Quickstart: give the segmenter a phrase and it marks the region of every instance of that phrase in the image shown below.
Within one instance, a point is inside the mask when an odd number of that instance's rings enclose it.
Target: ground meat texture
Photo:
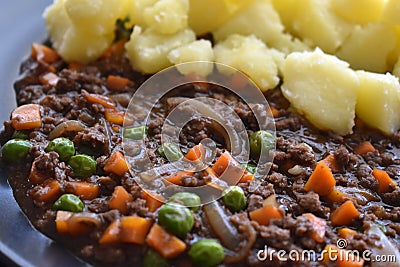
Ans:
[[[141,150],[135,143],[126,148],[122,146],[122,126],[107,120],[105,116],[108,107],[88,101],[87,94],[97,94],[106,96],[113,100],[118,111],[125,111],[130,97],[149,76],[134,71],[122,52],[111,57],[105,57],[74,70],[68,68],[68,64],[60,60],[50,65],[30,58],[21,65],[21,75],[15,83],[18,104],[37,103],[41,105],[42,127],[26,132],[33,145],[29,151],[26,162],[6,167],[11,175],[9,181],[18,202],[35,227],[53,239],[63,244],[76,255],[96,266],[140,266],[144,254],[149,248],[146,242],[142,245],[117,242],[100,246],[98,240],[110,224],[125,216],[140,216],[154,223],[158,221],[158,207],[150,207],[142,188],[136,182],[137,177],[129,172],[119,175],[103,170],[111,155],[117,151],[123,151],[135,158],[135,165],[149,164],[140,155]],[[265,93],[266,99],[275,110],[273,120],[277,129],[276,149],[270,152],[274,160],[258,167],[259,178],[238,184],[246,195],[246,208],[238,212],[232,212],[220,201],[225,218],[237,229],[240,236],[239,250],[245,246],[254,228],[256,239],[247,256],[238,262],[223,262],[220,266],[333,266],[333,262],[325,264],[310,261],[282,262],[273,254],[271,262],[257,260],[257,252],[267,246],[276,249],[303,251],[310,248],[320,254],[326,244],[334,245],[339,238],[338,229],[344,227],[356,229],[358,233],[349,240],[349,248],[363,251],[374,245],[365,232],[373,221],[385,225],[388,238],[399,244],[400,227],[399,186],[395,186],[382,193],[377,193],[378,181],[371,173],[374,168],[386,170],[392,179],[399,184],[400,172],[399,152],[400,148],[400,134],[385,136],[376,131],[355,127],[353,134],[343,137],[331,132],[320,131],[311,126],[302,116],[293,112],[278,87]],[[250,108],[242,99],[215,84],[195,83],[181,86],[162,98],[153,109],[149,117],[147,134],[144,139],[147,155],[152,165],[159,166],[169,163],[157,151],[161,144],[161,133],[166,117],[177,104],[171,104],[171,97],[208,97],[216,99],[230,106],[243,122],[249,135],[260,129]],[[61,193],[71,190],[70,182],[85,182],[99,187],[98,195],[84,200],[85,210],[101,218],[99,225],[83,236],[68,236],[57,233],[54,222],[57,212],[52,209],[53,200],[49,202],[32,200],[45,189],[43,183],[34,183],[29,175],[37,175],[37,181],[52,179],[60,183]],[[347,226],[333,226],[329,219],[330,215],[341,203],[334,202],[313,192],[306,192],[303,187],[319,161],[324,159],[332,154],[338,168],[333,170],[337,189],[343,190],[354,202],[361,215],[359,219]],[[88,177],[73,177],[71,166],[59,159],[57,153],[45,151],[49,134],[57,125],[68,120],[77,120],[87,127],[82,131],[70,133],[63,136],[72,140],[78,153],[91,155],[97,162],[96,172]],[[229,148],[224,133],[208,118],[193,115],[193,120],[187,123],[179,133],[180,148],[184,155],[204,138],[212,138],[217,144],[216,159]],[[199,211],[191,211],[194,218],[194,227],[182,240],[187,248],[184,253],[169,262],[175,266],[193,266],[187,252],[196,240],[205,238],[218,239],[213,232],[201,206]],[[272,219],[268,225],[262,225],[250,219],[249,213],[263,207],[263,201],[272,195],[274,195],[284,219]],[[205,186],[218,178],[210,170],[196,172],[178,181],[185,187]],[[315,228],[304,213],[311,213],[327,222],[323,243],[318,243],[310,237]],[[109,207],[116,186],[122,186],[132,200],[127,201],[125,213]],[[122,76],[130,81],[122,93],[110,90],[106,83],[108,75]],[[358,156],[352,152],[354,147],[368,139],[377,151]],[[41,84],[38,77],[50,69],[60,78],[55,86]],[[4,131],[0,134],[0,143],[4,144],[15,133],[9,121],[5,123]],[[268,109],[260,105],[253,105],[254,109],[261,114],[267,114]],[[175,187],[159,183],[171,194],[178,192]],[[193,113],[192,108],[186,106],[179,111],[189,114]],[[257,163],[256,155],[251,155],[249,163]]]

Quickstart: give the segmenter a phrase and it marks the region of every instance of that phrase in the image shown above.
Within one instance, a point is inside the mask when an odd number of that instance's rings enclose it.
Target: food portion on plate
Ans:
[[[21,63],[20,76],[14,85],[18,104],[1,132],[1,159],[17,202],[35,228],[62,244],[76,256],[96,266],[380,266],[400,266],[400,91],[398,59],[400,52],[396,1],[297,0],[247,1],[223,0],[57,0],[43,12],[50,38],[44,44],[32,44],[31,56]]]

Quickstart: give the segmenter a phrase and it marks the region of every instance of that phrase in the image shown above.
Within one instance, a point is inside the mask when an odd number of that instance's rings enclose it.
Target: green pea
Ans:
[[[161,145],[161,146],[157,151],[161,156],[166,158],[170,161],[176,161],[183,157],[183,155],[178,145],[174,143],[166,142]]]
[[[155,251],[150,249],[148,250],[147,250],[144,256],[142,264],[142,267],[168,267],[172,265],[164,258],[158,253]]]
[[[194,219],[189,209],[181,205],[177,204],[167,203],[162,206],[159,211],[158,218],[158,222],[161,226],[165,227],[168,231],[177,236],[182,238],[189,232],[190,232],[193,227],[194,223]]]
[[[75,176],[89,176],[93,174],[96,170],[97,165],[95,160],[91,157],[87,155],[83,154],[79,154],[79,155],[72,156],[68,162],[68,163],[72,168]]]
[[[84,204],[80,199],[78,196],[71,194],[64,194],[60,197],[59,197],[53,205],[53,209],[57,210],[61,210],[75,212],[82,212],[84,208]]]
[[[29,136],[27,132],[23,131],[19,131],[18,130],[14,131],[14,132],[12,136],[12,139],[28,139]]]
[[[147,127],[145,126],[140,126],[138,127],[125,129],[124,132],[123,136],[126,138],[128,138],[134,140],[141,140],[143,137],[147,132]]]
[[[251,163],[246,163],[248,164],[244,164],[243,167],[248,171],[253,174],[256,172],[257,166]]]
[[[273,149],[275,144],[275,137],[270,133],[266,131],[260,130],[261,131],[254,132],[250,137],[250,145],[251,153],[256,156],[260,156],[261,152],[265,153],[269,153],[269,151]]]
[[[239,211],[245,208],[246,206],[246,198],[244,192],[241,187],[237,186],[230,186],[222,192],[223,198],[222,196],[223,203],[224,201],[225,206],[227,206],[230,211],[235,212]]]
[[[25,140],[17,139],[12,139],[5,143],[3,147],[2,148],[2,158],[4,161],[12,163],[17,162],[22,159],[25,158],[29,151],[32,146],[32,145],[29,141]]]
[[[182,204],[195,212],[197,212],[199,209],[201,204],[200,197],[197,195],[193,193],[187,192],[178,192],[169,198],[169,202],[174,202],[180,204]]]
[[[47,152],[51,151],[55,151],[59,154],[59,158],[63,161],[66,161],[70,158],[75,154],[75,150],[74,143],[70,140],[66,138],[57,138],[53,140],[47,145],[46,150]]]
[[[196,266],[212,267],[219,265],[223,261],[225,256],[223,247],[218,241],[211,239],[202,239],[194,244],[189,251],[188,254]]]

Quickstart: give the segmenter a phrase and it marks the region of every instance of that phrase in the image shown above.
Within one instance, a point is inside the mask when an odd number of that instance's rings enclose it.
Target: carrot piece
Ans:
[[[190,149],[186,156],[186,159],[190,160],[195,161],[195,160],[204,159],[205,155],[205,150],[202,144],[198,144]]]
[[[11,120],[12,125],[15,130],[28,130],[41,127],[42,124],[40,110],[40,106],[37,104],[27,104],[18,107],[12,111]]]
[[[45,62],[49,64],[53,63],[58,60],[60,59],[60,57],[55,50],[54,50],[47,46],[35,43],[33,43],[31,49],[31,57],[37,60],[37,61],[41,61]]]
[[[117,126],[112,126],[113,131],[117,133],[119,133],[119,127]]]
[[[48,175],[45,173],[39,171],[36,166],[36,162],[33,162],[32,165],[29,176],[29,181],[33,184],[39,184],[43,182],[47,179]]]
[[[231,162],[233,162],[233,159],[230,153],[226,151],[221,155],[212,167],[212,170],[219,176],[223,173]]]
[[[331,193],[329,193],[326,197],[326,199],[332,202],[345,202],[345,197],[349,196],[346,193],[342,192],[335,188],[334,188]]]
[[[67,182],[66,186],[65,187],[66,192],[69,193],[74,194],[78,196],[83,200],[91,200],[97,197],[100,191],[100,187],[98,185],[87,182],[78,181],[75,181],[71,182]]]
[[[275,118],[278,118],[280,114],[279,110],[275,107],[270,105],[269,108],[270,106],[270,110],[268,111],[268,115],[269,115]]]
[[[121,152],[117,151],[116,150],[109,158],[106,162],[104,167],[104,171],[113,173],[117,175],[122,176],[128,171],[129,171],[129,168],[124,156]]]
[[[356,234],[357,234],[357,232],[351,229],[347,228],[342,228],[338,230],[338,233],[341,238],[348,239]]]
[[[166,181],[170,183],[172,183],[176,185],[182,185],[182,178],[185,178],[193,176],[193,172],[183,171],[179,171],[171,175],[164,179]]]
[[[264,225],[267,226],[270,224],[270,220],[273,219],[282,219],[283,217],[279,210],[276,207],[272,206],[264,206],[264,207],[257,209],[253,211],[249,212],[250,219],[254,221],[257,221],[260,225]]]
[[[122,242],[125,243],[131,243],[143,245],[145,242],[146,236],[150,229],[152,222],[146,219],[136,216],[126,216],[116,220],[109,225],[106,229],[102,235],[99,240],[99,244],[106,244]]]
[[[76,220],[70,220],[72,219],[70,218],[74,216],[74,212],[63,211],[59,210],[61,211],[57,211],[55,223],[56,223],[56,228],[57,232],[63,234],[67,234],[75,236],[79,236],[80,235],[85,234],[91,230],[92,226],[88,224],[80,222]]]
[[[47,202],[51,202],[58,198],[61,194],[62,192],[60,184],[55,180],[53,179],[48,179],[41,184],[36,186],[35,189],[37,190],[33,190],[31,196],[34,199],[38,201]]]
[[[240,180],[239,179],[239,183],[244,183],[248,181],[256,179],[254,177],[254,176],[255,175],[250,172],[246,170],[245,170]]]
[[[313,191],[320,195],[321,196],[325,196],[330,194],[334,188],[336,182],[331,171],[324,161],[320,161],[317,165],[304,187],[305,191]]]
[[[127,212],[127,203],[133,201],[133,199],[131,195],[127,192],[123,186],[116,186],[112,195],[110,199],[109,204],[110,209],[115,209],[119,210],[122,214],[126,214]]]
[[[347,225],[351,224],[352,221],[358,218],[359,218],[359,213],[352,201],[348,200],[345,202],[332,213],[330,218],[333,225],[339,226],[342,225]]]
[[[125,114],[125,112],[113,109],[106,109],[104,115],[105,115],[105,119],[110,122],[119,125],[123,125]]]
[[[376,150],[374,146],[368,141],[364,141],[355,148],[354,147],[354,152],[359,155],[364,155],[370,152],[374,152]]]
[[[101,56],[103,58],[110,57],[114,55],[122,54],[125,48],[124,49],[125,44],[127,41],[126,39],[122,39],[112,44],[109,48],[105,50]]]
[[[167,259],[171,259],[176,257],[181,254],[186,250],[186,244],[175,236],[169,233],[165,230],[159,225],[155,223],[152,227],[146,239],[147,244],[155,250],[162,256]]]
[[[323,219],[317,217],[311,213],[306,213],[302,215],[309,219],[311,223],[313,226],[313,230],[311,234],[311,238],[315,240],[316,242],[321,243],[324,241],[325,234],[326,230],[326,221]]]
[[[106,108],[115,108],[115,104],[113,100],[106,96],[97,94],[85,94],[85,98],[88,99],[86,100],[92,103],[96,103],[101,105],[105,107]]]
[[[152,224],[153,223],[149,220],[136,216],[127,216],[121,218],[121,225],[120,238],[121,242],[138,244],[142,245],[145,244],[145,240],[148,233]]]
[[[39,81],[44,85],[47,85],[56,86],[58,82],[59,78],[55,73],[49,72],[39,77]]]
[[[340,172],[340,168],[338,164],[334,155],[333,154],[329,154],[323,161],[331,170],[331,171],[335,173]]]
[[[68,224],[68,219],[72,216],[71,212],[63,211],[59,210],[61,211],[57,211],[55,223],[56,223],[56,228],[57,232],[63,234],[67,234],[69,233]]]
[[[322,252],[323,258],[322,263],[326,265],[330,260],[331,259],[335,259],[336,266],[339,267],[363,267],[364,265],[364,260],[358,256],[358,255],[351,251],[344,249],[340,249],[337,247],[333,245],[326,245],[323,251]]]
[[[143,199],[147,200],[146,201],[146,207],[150,210],[148,211],[153,212],[155,211],[160,207],[162,206],[165,200],[165,199],[163,196],[154,194],[155,193],[151,193],[145,190],[143,190]]]
[[[383,193],[387,191],[388,191],[391,186],[396,186],[397,184],[396,182],[392,180],[386,171],[377,169],[374,169],[372,173],[373,176],[377,179],[378,183],[378,193]]]
[[[82,70],[83,65],[82,64],[82,63],[74,61],[70,62],[69,61],[68,68],[70,70],[77,71],[77,72]]]
[[[111,90],[116,91],[126,91],[126,86],[129,85],[130,81],[129,79],[122,77],[113,75],[109,75],[106,80],[106,87]]]
[[[118,243],[120,240],[120,220],[118,219],[114,221],[109,225],[101,236],[99,240],[99,244],[103,244]]]

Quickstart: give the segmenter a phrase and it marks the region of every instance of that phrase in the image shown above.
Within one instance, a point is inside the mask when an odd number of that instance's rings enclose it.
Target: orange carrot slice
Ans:
[[[133,199],[131,195],[127,192],[123,186],[116,186],[112,195],[109,202],[109,206],[111,209],[115,209],[119,210],[122,214],[126,214],[127,212],[127,203],[133,201]]]
[[[129,85],[130,81],[129,79],[122,77],[113,75],[109,75],[107,78],[106,83],[107,88],[114,91],[126,91],[126,86]]]
[[[374,146],[368,141],[365,141],[363,142],[357,146],[354,150],[355,153],[360,155],[364,155],[370,152],[374,152],[376,150]]]
[[[325,196],[330,194],[334,188],[336,181],[333,176],[331,171],[324,161],[320,161],[309,178],[304,188],[307,191],[313,191],[321,196]]]
[[[267,226],[270,224],[270,220],[273,219],[282,219],[283,217],[279,210],[276,207],[272,206],[265,206],[263,207],[258,209],[250,212],[249,215],[251,220],[256,221],[261,225],[263,225]]]
[[[169,233],[163,228],[159,224],[154,224],[151,229],[146,239],[147,244],[155,250],[162,256],[167,259],[171,259],[176,257],[183,253],[186,249],[186,244],[175,236]]]
[[[391,185],[392,186],[396,186],[397,184],[396,182],[392,180],[386,171],[377,169],[374,169],[372,173],[375,178],[377,179],[378,183],[378,193],[383,193],[388,191]]]
[[[352,201],[348,200],[345,202],[332,213],[330,218],[333,225],[340,226],[345,225],[349,225],[353,222],[352,221],[358,218],[359,218],[359,213]]]
[[[92,103],[96,103],[101,105],[105,107],[106,108],[115,108],[115,104],[113,100],[106,96],[97,94],[85,94],[85,98],[88,99],[86,100]]]
[[[156,193],[151,193],[145,190],[142,191],[143,197],[144,200],[145,198],[146,202],[146,207],[150,210],[148,211],[153,212],[155,211],[160,207],[162,206],[165,200],[165,199],[163,196],[155,194]]]
[[[60,57],[55,50],[54,50],[49,47],[40,44],[34,43],[31,48],[31,57],[37,60],[37,61],[41,61],[45,62],[49,64],[53,63],[58,60],[60,59]]]
[[[124,156],[121,152],[117,151],[115,151],[106,162],[104,167],[104,171],[113,173],[117,175],[122,176],[128,171],[129,171],[129,168]]]
[[[36,200],[38,201],[47,202],[51,202],[55,200],[60,196],[62,192],[60,184],[55,180],[53,179],[48,179],[41,184],[36,187],[37,190],[32,191],[31,197]]]
[[[73,181],[71,182],[67,182],[65,188],[66,192],[69,193],[79,196],[82,200],[91,200],[97,197],[100,191],[100,187],[96,184],[80,181]]]
[[[316,242],[321,243],[324,241],[325,234],[326,232],[326,224],[327,224],[325,220],[317,217],[311,213],[306,213],[302,215],[309,219],[311,223],[313,226],[313,230],[311,234],[311,236]]]
[[[41,127],[42,124],[40,110],[40,106],[36,104],[27,104],[18,107],[12,111],[11,117],[11,121],[12,125],[15,130],[29,130]]]
[[[123,125],[125,114],[125,112],[113,109],[106,109],[104,115],[105,115],[105,119],[110,122],[119,125]]]

